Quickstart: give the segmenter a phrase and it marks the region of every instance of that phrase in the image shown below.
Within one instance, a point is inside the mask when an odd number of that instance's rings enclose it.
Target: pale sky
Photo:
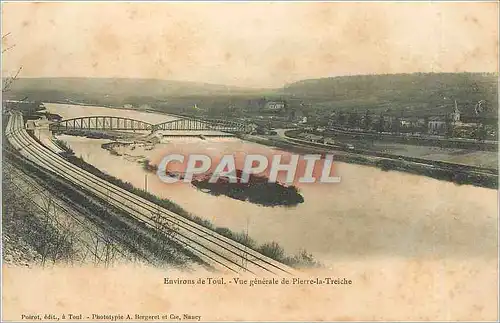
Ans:
[[[498,3],[259,3],[2,3],[2,34],[11,33],[3,42],[4,47],[17,45],[3,55],[2,73],[10,73],[23,65],[22,77],[115,77],[152,78],[191,81],[255,87],[278,87],[286,83],[304,79],[355,74],[430,72],[498,72]]]

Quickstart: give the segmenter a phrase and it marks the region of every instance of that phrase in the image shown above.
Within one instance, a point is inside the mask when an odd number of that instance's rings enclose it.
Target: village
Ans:
[[[498,137],[497,126],[497,119],[486,115],[485,101],[479,101],[472,107],[466,104],[461,105],[456,102],[447,106],[441,106],[425,111],[415,111],[407,112],[402,110],[394,111],[389,110],[379,113],[375,113],[368,110],[364,112],[355,111],[334,111],[326,114],[319,112],[310,104],[299,103],[291,101],[269,101],[262,104],[258,111],[240,110],[234,110],[230,117],[249,122],[251,126],[255,128],[255,133],[266,135],[277,135],[274,129],[299,128],[306,132],[321,133],[331,130],[355,133],[360,136],[367,135],[380,134],[406,137],[464,139],[478,141],[496,141]],[[320,136],[308,135],[319,140]]]

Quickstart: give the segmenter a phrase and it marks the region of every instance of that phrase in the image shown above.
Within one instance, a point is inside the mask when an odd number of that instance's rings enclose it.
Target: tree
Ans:
[[[344,124],[345,126],[346,119],[347,119],[344,113],[343,112],[339,112],[338,117],[338,124],[343,126]]]
[[[18,77],[22,69],[22,66],[17,69],[17,70],[13,76],[7,77],[6,76],[5,80],[2,85],[2,93],[6,93],[10,91],[11,87],[14,82]],[[5,48],[6,49],[2,48],[2,55],[6,52],[10,50],[15,47],[15,44],[9,47]],[[7,38],[10,34],[11,33],[8,33],[2,36],[2,44]]]
[[[384,115],[380,114],[379,119],[377,123],[376,128],[377,132],[381,133],[382,132],[384,131]]]
[[[357,113],[358,112],[351,112],[353,113],[349,113],[348,118],[348,124],[350,128],[356,128],[358,125],[359,121],[359,117]]]
[[[487,133],[486,129],[483,123],[481,122],[480,122],[475,130],[474,135],[475,139],[476,139],[479,141],[483,141],[486,139]]]
[[[372,119],[371,115],[370,115],[368,110],[366,110],[364,117],[363,124],[363,128],[366,130],[370,130],[371,125],[372,121]]]
[[[400,117],[395,117],[392,122],[391,127],[392,132],[399,134],[401,129],[401,121]]]
[[[446,115],[445,124],[445,137],[448,138],[452,137],[453,136],[454,128],[450,115]]]

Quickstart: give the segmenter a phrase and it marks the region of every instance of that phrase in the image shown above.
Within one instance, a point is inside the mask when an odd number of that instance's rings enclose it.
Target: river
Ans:
[[[324,264],[332,264],[336,262],[372,258],[400,257],[407,259],[448,259],[481,258],[488,261],[496,259],[498,218],[497,211],[497,190],[466,185],[460,186],[455,184],[426,177],[393,171],[385,172],[377,168],[345,163],[334,163],[335,171],[341,178],[341,183],[323,184],[298,184],[305,202],[295,207],[266,207],[236,200],[223,196],[214,196],[204,193],[186,183],[164,184],[154,174],[145,172],[138,160],[145,157],[157,164],[166,153],[208,153],[212,154],[260,152],[269,155],[276,153],[289,154],[273,148],[232,138],[222,138],[202,140],[197,138],[170,138],[149,151],[139,146],[121,148],[122,156],[114,156],[100,146],[110,140],[92,139],[64,135],[58,137],[67,142],[76,154],[103,171],[141,188],[146,186],[149,192],[172,200],[193,214],[212,221],[216,226],[227,227],[234,231],[245,231],[259,243],[276,241],[291,255],[304,248]],[[52,104],[44,104],[50,112],[59,114],[65,118],[93,115],[118,115],[155,123],[173,119],[168,116],[118,109]]]

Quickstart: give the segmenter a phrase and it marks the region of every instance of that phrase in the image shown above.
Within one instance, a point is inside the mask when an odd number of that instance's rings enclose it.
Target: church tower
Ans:
[[[460,123],[460,119],[461,113],[458,109],[457,102],[455,99],[455,105],[454,110],[451,116],[452,122],[455,124]]]

